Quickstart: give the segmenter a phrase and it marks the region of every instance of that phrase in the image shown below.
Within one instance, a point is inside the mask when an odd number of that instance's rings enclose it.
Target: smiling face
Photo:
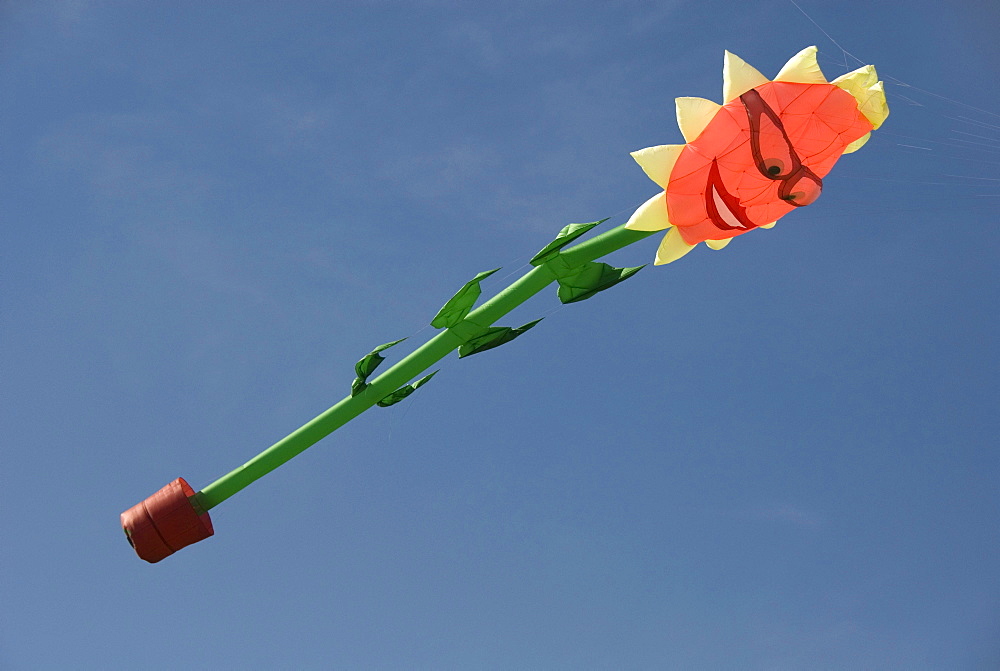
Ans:
[[[689,246],[707,240],[724,240],[773,222],[796,207],[808,206],[818,198],[822,190],[822,180],[850,144],[873,129],[872,123],[860,113],[857,102],[851,94],[834,85],[775,81],[760,85],[721,107],[697,138],[685,145],[672,169],[666,190],[669,219]]]

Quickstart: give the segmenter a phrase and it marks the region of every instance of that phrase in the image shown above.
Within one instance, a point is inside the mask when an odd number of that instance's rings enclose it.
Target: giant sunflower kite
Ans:
[[[214,534],[208,511],[373,406],[387,407],[400,401],[433,378],[434,372],[413,380],[454,349],[462,358],[506,344],[536,325],[540,319],[518,327],[494,326],[495,321],[555,281],[562,303],[582,301],[631,277],[642,267],[618,268],[594,260],[661,230],[668,230],[656,254],[655,264],[672,263],[702,241],[715,250],[725,247],[732,238],[757,228],[770,228],[779,217],[815,201],[822,191],[822,181],[842,154],[858,150],[889,115],[884,92],[872,66],[866,66],[828,82],[816,62],[816,47],[809,47],[790,59],[772,82],[736,56],[726,52],[722,105],[700,98],[677,98],[677,120],[687,144],[650,147],[632,155],[662,191],[638,208],[626,224],[577,244],[572,244],[600,222],[568,225],[529,261],[534,268],[478,308],[473,309],[480,295],[480,281],[495,271],[482,272],[461,287],[430,322],[441,332],[374,379],[370,378],[385,358],[380,354],[400,341],[380,345],[357,362],[349,396],[235,470],[197,492],[181,477],[121,514],[121,525],[139,557],[152,563]]]

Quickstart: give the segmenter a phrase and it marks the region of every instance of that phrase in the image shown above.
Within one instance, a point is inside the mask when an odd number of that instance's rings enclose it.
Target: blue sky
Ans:
[[[0,667],[15,669],[237,668],[576,669],[990,669],[1000,667],[1000,546],[997,433],[1000,104],[1000,11],[989,2],[799,3],[823,31],[786,0],[754,2],[205,2],[139,3],[69,1],[0,3],[0,419],[3,429]],[[498,291],[563,225],[611,216],[615,226],[657,190],[627,154],[644,146],[680,142],[671,101],[678,96],[720,97],[722,50],[734,51],[768,75],[811,43],[830,78],[870,61],[886,81],[892,115],[868,146],[837,164],[819,201],[714,253],[703,248],[583,303],[561,307],[551,292],[535,298],[506,321],[546,320],[512,344],[465,360],[447,359],[435,380],[392,409],[374,409],[211,512],[217,535],[153,566],[136,558],[122,537],[117,515],[179,475],[203,488],[347,394],[355,362],[375,345],[406,336],[414,347],[434,332],[426,325],[451,294],[478,271],[504,266],[483,288]],[[619,266],[651,261],[657,243],[650,238],[610,257]]]

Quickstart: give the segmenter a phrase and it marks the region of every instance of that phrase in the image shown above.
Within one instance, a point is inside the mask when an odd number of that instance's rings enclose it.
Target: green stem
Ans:
[[[360,395],[347,397],[241,466],[204,488],[196,496],[197,502],[205,511],[212,508],[289,460],[365,411],[463,344],[466,340],[450,328],[437,335],[371,381]],[[556,275],[545,264],[534,268],[468,315],[465,321],[486,328],[556,280]],[[560,252],[563,261],[571,265],[578,265],[598,258],[647,237],[653,233],[627,230],[623,225]]]

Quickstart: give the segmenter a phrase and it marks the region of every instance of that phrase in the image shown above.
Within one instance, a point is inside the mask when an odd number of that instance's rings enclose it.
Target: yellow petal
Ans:
[[[771,229],[775,226],[776,222],[772,222],[759,226],[759,228]]]
[[[714,250],[720,250],[727,246],[733,238],[728,238],[721,240],[706,240],[706,245],[710,248]]]
[[[667,212],[665,192],[661,192],[648,200],[635,211],[625,225],[626,229],[641,231],[657,231],[671,227]]]
[[[811,46],[804,49],[790,59],[781,69],[774,81],[805,83],[809,84],[828,83],[816,60],[817,47]]]
[[[658,248],[655,260],[653,265],[663,265],[674,261],[682,257],[694,248],[694,245],[689,245],[685,242],[675,226],[669,230]]]
[[[862,136],[857,140],[851,143],[844,149],[843,153],[845,154],[855,152],[867,143],[871,136],[870,132]]]
[[[878,81],[877,73],[873,65],[867,65],[838,77],[830,82],[845,89],[847,84],[862,89],[867,88]]]
[[[677,122],[685,141],[690,142],[697,138],[722,107],[713,101],[696,97],[680,97],[675,99]]]
[[[872,124],[875,129],[879,128],[887,117],[889,112],[882,82],[877,80],[877,75],[874,66],[868,65],[836,78],[831,83],[849,92],[857,101],[859,110]]]
[[[867,97],[859,106],[860,111],[872,124],[874,129],[878,129],[887,117],[889,112],[885,94],[883,82],[880,81],[866,89]]]
[[[658,185],[665,189],[669,180],[670,174],[684,145],[661,145],[632,152],[631,155],[650,178]]]
[[[723,99],[724,103],[730,102],[753,88],[769,82],[767,78],[757,70],[737,56],[727,51],[724,58],[723,77]]]

